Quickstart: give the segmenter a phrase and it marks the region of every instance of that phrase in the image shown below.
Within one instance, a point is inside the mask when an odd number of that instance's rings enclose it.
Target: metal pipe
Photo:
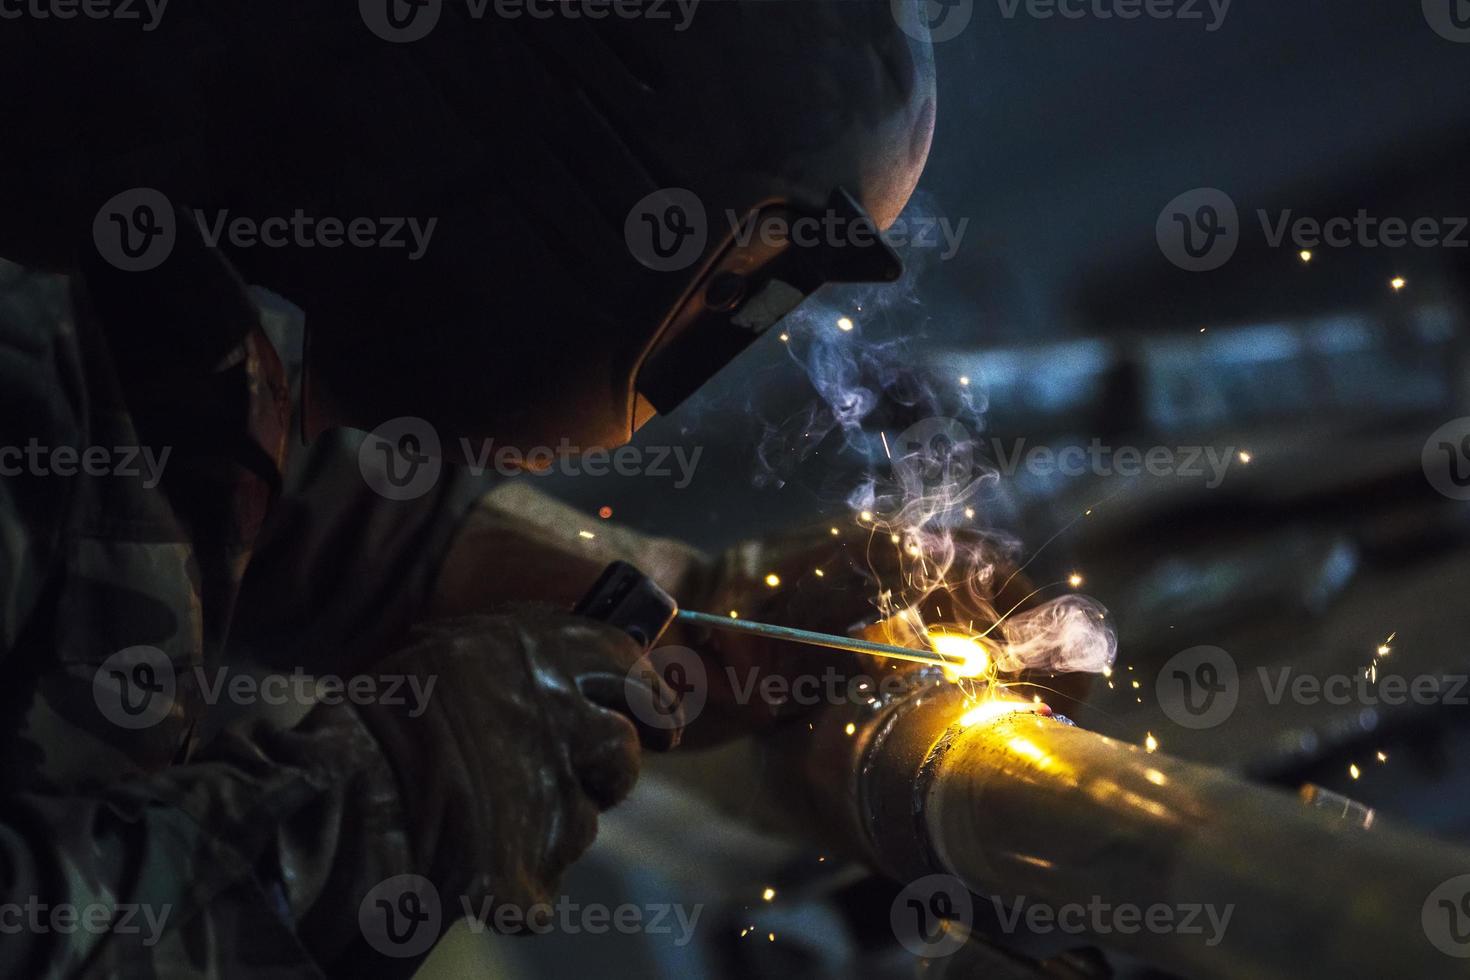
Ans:
[[[939,653],[912,649],[864,639],[828,634],[681,609],[676,614],[677,621],[705,628],[746,634],[779,641],[791,642],[933,666],[961,666]]]
[[[1375,823],[1371,830],[1225,772],[1164,756],[1028,711],[991,712],[971,710],[953,685],[931,684],[884,705],[828,710],[810,735],[799,764],[778,792],[805,795],[806,816],[829,840],[834,832],[861,856],[902,882],[941,872],[955,875],[972,891],[1012,907],[1018,899],[1055,908],[1079,904],[1231,908],[1231,918],[1216,946],[1199,935],[1141,929],[1078,940],[1134,953],[1150,963],[1191,977],[1444,976],[1462,966],[1430,943],[1423,920],[1432,890],[1452,876],[1470,873],[1470,851]]]

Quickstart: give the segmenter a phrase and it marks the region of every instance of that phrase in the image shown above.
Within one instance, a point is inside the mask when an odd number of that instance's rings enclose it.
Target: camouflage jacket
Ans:
[[[259,646],[290,636],[347,664],[371,656],[415,613],[469,494],[452,484],[408,506],[377,499],[353,470],[311,455],[296,466],[326,491],[283,492],[283,468],[291,444],[289,379],[251,295],[212,253],[185,249],[154,273],[122,273],[100,265],[63,277],[0,262],[0,642],[6,677],[0,688],[0,800],[0,976],[310,976],[354,972],[367,952],[357,925],[357,899],[376,881],[409,870],[402,831],[389,819],[363,820],[362,813],[396,813],[392,773],[352,711],[316,708],[297,726],[221,727],[221,671],[243,670],[225,643],[234,630]],[[271,650],[278,665],[299,651]]]

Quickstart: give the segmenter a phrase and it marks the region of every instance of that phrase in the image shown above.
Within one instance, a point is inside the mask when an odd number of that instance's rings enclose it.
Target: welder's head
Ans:
[[[592,446],[622,443],[653,411],[667,412],[823,282],[889,280],[899,274],[898,260],[872,231],[890,225],[910,197],[927,156],[935,113],[932,53],[886,2],[724,0],[660,8],[670,19],[530,17],[486,25],[446,3],[428,37],[399,48],[411,68],[381,93],[386,116],[413,105],[394,151],[419,147],[400,172],[435,174],[412,188],[420,221],[438,217],[428,248],[416,262],[384,250],[354,318],[313,326],[308,307],[310,383],[339,416],[365,428],[402,415],[425,416],[444,433],[515,444]],[[780,220],[800,217],[814,236],[788,244]]]

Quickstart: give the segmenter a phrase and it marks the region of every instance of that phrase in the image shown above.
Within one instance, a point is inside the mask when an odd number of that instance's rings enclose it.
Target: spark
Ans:
[[[609,506],[604,506],[599,509],[598,514],[599,517],[605,520],[610,519],[613,515],[613,508]]]
[[[765,583],[768,587],[775,588],[780,586],[781,582],[780,576],[773,572],[767,574],[764,579]]]
[[[1074,588],[1080,587],[1083,583],[1084,580],[1082,575],[1075,572],[1068,577],[1068,584]]]
[[[742,939],[750,932],[750,928],[748,927],[741,930],[740,934],[739,934]]]
[[[762,893],[762,899],[767,902],[771,902],[774,898],[776,893],[775,888],[767,886]]]
[[[1134,680],[1131,682],[1133,689],[1139,689],[1141,686],[1139,680]]]
[[[1386,763],[1388,759],[1387,754],[1381,751],[1376,753],[1377,762],[1378,761],[1381,763]]]
[[[1390,284],[1394,291],[1397,292],[1401,291],[1407,286],[1407,280],[1400,276],[1393,279]]]
[[[890,535],[890,542],[896,544],[900,543],[900,536],[895,533]]]
[[[1151,732],[1146,734],[1145,745],[1146,751],[1149,753],[1154,753],[1158,748],[1159,744],[1156,738]]]
[[[768,933],[768,941],[773,943],[775,940],[775,936],[773,932]]]
[[[826,575],[822,569],[818,568],[813,571],[817,577],[823,577]]]
[[[835,526],[829,529],[832,536],[838,536],[840,532]]]
[[[873,519],[872,511],[864,510],[859,513],[859,520],[866,522],[871,522]]]
[[[739,614],[738,610],[732,609],[729,612],[729,617],[732,619],[739,619]]]
[[[1310,263],[1313,258],[1313,253],[1309,250],[1303,250],[1298,254],[1303,263]]]
[[[846,724],[844,730],[848,737],[854,735],[856,731],[856,725],[852,721]]]
[[[595,539],[596,535],[592,532],[587,530],[582,530],[578,532],[581,538],[589,540]]]
[[[970,386],[970,378],[967,376],[960,376],[959,381],[960,385],[965,386]]]
[[[789,342],[790,338],[789,333],[784,332],[779,335],[779,340],[784,343]]]
[[[1386,644],[1382,644],[1377,649],[1377,656],[1387,656],[1391,654],[1391,647]]]
[[[880,430],[880,435],[887,458],[892,459],[891,452],[886,436],[886,433]]]
[[[964,511],[965,517],[968,519],[974,519],[976,513],[974,509],[970,507],[966,507]]]
[[[1238,459],[1242,464],[1249,465],[1253,459],[1253,455],[1248,451],[1243,450],[1238,453]]]
[[[854,322],[849,318],[844,316],[838,319],[837,324],[838,329],[844,332],[851,332],[854,328]]]
[[[1355,764],[1350,764],[1349,769],[1349,773],[1352,779],[1357,780],[1360,776],[1360,768]]]

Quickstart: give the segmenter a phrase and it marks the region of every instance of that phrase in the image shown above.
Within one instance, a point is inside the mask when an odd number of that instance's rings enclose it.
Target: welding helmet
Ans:
[[[901,273],[898,257],[875,232],[892,224],[912,193],[927,157],[936,110],[932,55],[927,39],[886,2],[722,0],[679,4],[603,5],[552,5],[490,26],[474,23],[458,4],[443,4],[431,33],[393,52],[406,71],[372,104],[375,112],[415,105],[408,131],[420,156],[399,170],[437,175],[416,185],[413,206],[439,218],[433,240],[421,259],[364,271],[360,318],[313,331],[308,358],[316,383],[363,428],[399,416],[424,416],[447,435],[527,446],[568,442],[581,448],[622,444],[652,413],[669,411],[824,282],[891,281]]]

